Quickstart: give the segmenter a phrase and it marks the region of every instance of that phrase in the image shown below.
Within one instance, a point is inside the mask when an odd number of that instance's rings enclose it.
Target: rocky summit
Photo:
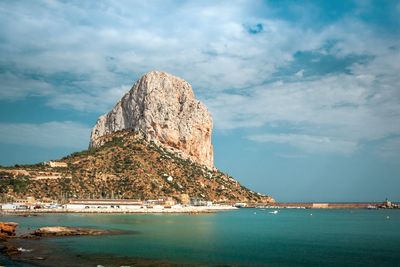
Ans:
[[[146,139],[164,147],[170,151],[178,154],[183,158],[188,159],[211,168],[213,167],[213,148],[211,143],[212,125],[212,118],[205,105],[196,99],[194,93],[190,84],[184,80],[164,72],[153,71],[146,74],[135,83],[130,91],[126,93],[110,112],[104,115],[100,116],[95,126],[92,131],[90,145],[91,148],[96,148],[104,144],[102,137],[110,134],[114,132],[126,129],[131,129],[135,132],[142,133]]]

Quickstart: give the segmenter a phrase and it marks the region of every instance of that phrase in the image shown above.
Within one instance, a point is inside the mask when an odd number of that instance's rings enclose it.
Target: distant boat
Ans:
[[[278,214],[278,210],[273,210],[275,211],[268,212],[271,214]]]
[[[372,205],[368,205],[367,208],[368,209],[377,209],[377,207]]]

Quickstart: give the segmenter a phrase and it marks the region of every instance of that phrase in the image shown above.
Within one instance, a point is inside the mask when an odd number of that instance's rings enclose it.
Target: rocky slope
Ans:
[[[195,98],[191,85],[182,79],[163,72],[152,71],[146,74],[135,83],[132,88],[115,106],[110,112],[100,117],[92,131],[90,146],[92,148],[97,148],[103,144],[101,137],[120,130],[131,129],[137,132],[141,132],[148,141],[154,141],[157,145],[161,145],[171,151],[178,153],[184,158],[189,158],[198,163],[213,168],[213,150],[211,142],[212,124],[212,119],[210,114],[205,106]]]
[[[77,198],[127,198],[152,199],[162,196],[172,196],[181,202],[184,196],[196,197],[217,202],[231,203],[240,201],[247,202],[272,202],[273,198],[253,192],[241,185],[231,177],[215,169],[212,170],[201,164],[194,162],[189,159],[183,159],[177,154],[170,151],[143,137],[141,133],[136,133],[132,130],[122,130],[100,138],[99,141],[104,145],[64,157],[61,161],[68,164],[68,168],[51,168],[42,164],[18,166],[18,168],[4,168],[0,170],[0,187],[3,198],[31,196],[38,198],[48,197],[54,199]]]

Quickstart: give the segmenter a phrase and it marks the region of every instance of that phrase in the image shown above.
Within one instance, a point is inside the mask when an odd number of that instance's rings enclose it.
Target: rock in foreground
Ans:
[[[91,235],[93,235],[91,236],[98,235],[111,234],[112,232],[111,231],[95,229],[85,228],[70,227],[56,226],[52,226],[50,227],[42,227],[36,230],[32,233],[31,232],[31,236],[44,237],[68,236],[70,236]]]
[[[11,237],[15,237],[16,235],[16,228],[18,227],[18,223],[12,222],[0,222],[0,239],[6,239]]]

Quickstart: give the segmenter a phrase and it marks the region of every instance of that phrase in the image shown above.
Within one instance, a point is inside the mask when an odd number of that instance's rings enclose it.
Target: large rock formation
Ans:
[[[95,148],[100,146],[105,142],[102,137],[114,132],[125,129],[133,129],[135,132],[142,133],[146,139],[180,154],[182,158],[187,158],[211,168],[213,167],[213,150],[211,142],[212,122],[212,118],[206,107],[200,101],[196,100],[191,85],[182,79],[163,72],[153,71],[146,74],[135,83],[130,91],[126,94],[121,99],[109,113],[101,116],[92,131],[91,137],[90,146]]]

